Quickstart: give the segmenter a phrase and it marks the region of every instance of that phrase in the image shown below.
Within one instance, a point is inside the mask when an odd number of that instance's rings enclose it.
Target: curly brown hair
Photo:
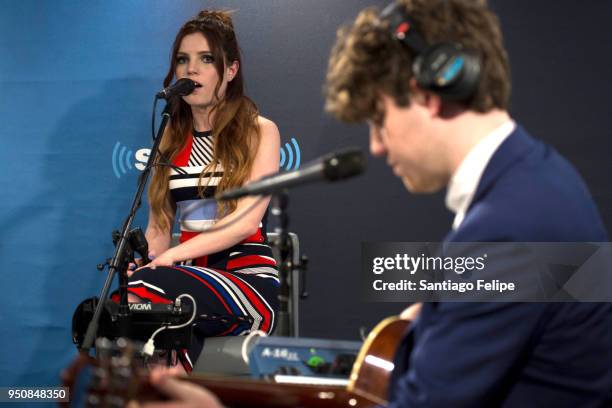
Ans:
[[[214,139],[214,157],[210,165],[203,169],[199,183],[201,196],[209,180],[202,176],[219,162],[224,170],[224,174],[217,187],[217,193],[243,184],[250,174],[261,136],[258,121],[258,110],[254,102],[244,95],[243,66],[230,12],[218,10],[203,10],[193,19],[186,22],[180,29],[175,38],[172,49],[169,69],[163,83],[166,88],[175,77],[178,51],[183,38],[188,35],[198,32],[205,36],[210,46],[219,78],[223,78],[223,73],[227,64],[237,61],[240,68],[236,75],[228,85],[224,97],[220,98],[218,92],[222,81],[217,83],[214,91],[218,101],[211,111],[212,119],[212,132]],[[188,135],[193,131],[193,119],[190,106],[180,98],[171,104],[171,117],[160,148],[166,160],[172,161],[185,145]],[[169,185],[170,167],[157,167],[150,184],[148,194],[151,210],[160,227],[165,230],[170,229],[175,209],[169,195]],[[221,217],[234,211],[237,204],[236,200],[219,203],[217,216]]]
[[[390,35],[387,22],[381,21],[379,9],[372,7],[362,10],[352,25],[343,27],[338,31],[336,43],[331,53],[325,86],[326,110],[341,120],[348,122],[358,122],[369,120],[380,122],[383,114],[379,101],[381,93],[391,96],[399,106],[409,106],[409,83],[413,76],[412,63],[415,56]],[[477,90],[471,98],[463,103],[467,109],[483,113],[495,109],[508,109],[511,89],[510,68],[506,51],[502,42],[502,34],[497,17],[488,7],[485,0],[397,0],[404,8],[427,43],[450,42],[457,43],[468,49],[481,53],[482,63],[481,74]]]

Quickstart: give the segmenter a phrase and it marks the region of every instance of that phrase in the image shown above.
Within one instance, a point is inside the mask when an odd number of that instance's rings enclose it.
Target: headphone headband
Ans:
[[[404,8],[394,1],[382,11],[380,16],[381,20],[389,22],[389,29],[391,32],[393,37],[403,45],[408,47],[417,54],[421,53],[427,48],[427,44],[423,37],[419,33],[415,27],[414,21],[409,17]]]
[[[394,1],[381,12],[380,18],[389,24],[389,31],[393,38],[415,54],[412,70],[420,87],[435,93],[444,99],[453,100],[467,100],[475,93],[478,86],[481,68],[480,58],[477,53],[465,50],[459,43],[437,43],[430,46],[418,31],[413,19],[407,13],[404,7]]]

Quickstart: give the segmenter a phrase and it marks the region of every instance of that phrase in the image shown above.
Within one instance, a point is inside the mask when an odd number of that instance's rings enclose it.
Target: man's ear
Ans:
[[[442,107],[442,101],[440,97],[436,94],[429,91],[424,90],[418,86],[416,79],[412,77],[409,84],[411,99],[412,102],[418,103],[425,107],[429,112],[431,116],[440,116]]]
[[[237,74],[239,69],[239,65],[238,61],[233,61],[231,65],[229,65],[226,69],[226,77],[228,82],[231,82]]]

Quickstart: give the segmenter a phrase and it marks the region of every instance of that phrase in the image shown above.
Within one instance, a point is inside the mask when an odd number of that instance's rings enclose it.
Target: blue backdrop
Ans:
[[[301,163],[346,144],[367,148],[366,128],[339,124],[324,115],[321,91],[330,50],[338,24],[349,21],[364,5],[385,5],[385,0],[242,0],[222,1],[111,0],[104,1],[50,0],[0,0],[0,190],[3,194],[0,204],[0,386],[37,386],[57,384],[60,371],[76,353],[70,339],[70,320],[75,306],[86,297],[97,295],[106,276],[94,267],[112,254],[111,231],[119,227],[129,206],[144,151],[150,144],[151,98],[161,85],[168,63],[170,45],[180,24],[206,6],[238,9],[234,19],[243,51],[248,94],[257,102],[263,115],[278,123],[287,157],[300,151]],[[535,135],[560,149],[582,172],[593,193],[608,227],[612,224],[612,207],[609,113],[612,104],[611,57],[600,51],[609,48],[611,37],[608,28],[612,2],[491,0],[501,19],[513,68],[513,116]],[[358,292],[357,276],[361,241],[438,241],[444,236],[451,219],[440,194],[423,197],[409,196],[382,161],[370,160],[368,174],[345,183],[296,189],[291,196],[291,228],[300,235],[302,249],[310,255],[309,300],[302,303],[301,332],[306,336],[357,338],[359,326],[370,327],[384,315],[401,310],[401,305],[364,303],[358,296],[334,296]],[[146,226],[144,211],[135,224]]]
[[[24,1],[0,1],[0,134],[2,138],[0,160],[2,164],[0,226],[0,284],[3,290],[0,318],[0,386],[57,385],[59,372],[76,353],[70,341],[70,319],[75,306],[84,298],[98,294],[106,275],[94,267],[112,254],[111,230],[119,227],[130,204],[138,172],[150,143],[150,123],[152,96],[159,89],[168,64],[171,43],[180,24],[206,6],[236,9],[235,23],[244,53],[247,91],[259,105],[263,115],[275,119],[281,130],[285,153],[284,166],[295,168],[299,154],[302,161],[320,153],[315,135],[321,127],[321,90],[328,53],[337,25],[367,3],[323,7],[326,2],[276,1],[177,2],[141,0],[123,1]],[[134,224],[146,226],[146,208]],[[312,30],[312,22],[321,20],[324,31]],[[301,15],[310,17],[304,21],[296,17]]]

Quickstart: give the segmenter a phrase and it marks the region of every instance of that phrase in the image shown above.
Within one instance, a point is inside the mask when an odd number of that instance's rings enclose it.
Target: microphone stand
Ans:
[[[162,137],[170,117],[170,104],[168,101],[162,113],[162,120],[157,133],[146,167],[140,175],[138,181],[138,186],[128,215],[124,222],[116,244],[114,255],[108,263],[109,267],[108,274],[101,292],[92,319],[89,324],[80,351],[88,353],[93,345],[98,330],[99,320],[115,274],[118,270],[119,274],[119,289],[120,299],[118,317],[119,321],[120,333],[124,335],[127,331],[130,312],[127,299],[128,297],[127,289],[128,283],[127,268],[132,252],[129,242],[129,232],[133,221],[137,212],[141,205],[141,199],[153,165],[157,156]]]
[[[289,201],[288,193],[285,189],[273,195],[272,202],[273,200],[272,214],[278,217],[279,222],[279,226],[274,229],[279,234],[278,245],[280,256],[279,278],[280,284],[278,299],[279,301],[278,324],[276,334],[280,336],[290,337],[295,336],[292,320],[289,310],[289,302],[291,297],[289,281],[288,281],[292,268],[291,250],[292,246],[290,242],[288,227],[289,221],[286,209]]]

